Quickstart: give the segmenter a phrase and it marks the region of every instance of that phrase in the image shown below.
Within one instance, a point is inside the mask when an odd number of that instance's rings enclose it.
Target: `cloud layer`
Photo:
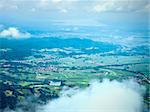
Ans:
[[[142,96],[142,89],[136,82],[132,81],[133,80],[121,82],[113,81],[106,80],[101,83],[95,82],[93,82],[91,86],[85,90],[78,91],[76,94],[75,91],[72,91],[74,95],[71,97],[66,96],[66,95],[56,100],[52,101],[47,104],[43,106],[40,106],[37,110],[37,112],[141,112],[142,110],[143,101]]]
[[[31,35],[30,34],[26,32],[22,32],[17,29],[18,28],[12,27],[7,28],[9,29],[5,29],[0,32],[0,37],[3,38],[14,38],[18,39],[23,38],[29,38]]]
[[[38,11],[40,9],[49,9],[49,10],[53,9],[57,9],[61,11],[63,9],[69,10],[70,9],[76,9],[80,7],[80,6],[84,6],[80,8],[80,10],[89,11],[93,10],[97,12],[114,11],[134,11],[139,10],[143,8],[148,4],[148,0],[114,0],[83,0],[85,1],[79,0],[30,0],[30,2],[25,0],[5,0],[1,0],[0,3],[0,9],[3,9],[7,7],[8,8],[12,10],[17,10],[21,8],[21,7],[24,8],[24,6],[22,5],[26,4],[25,7],[32,11],[32,9],[36,9],[33,11]],[[28,3],[30,3],[30,6],[27,6]],[[92,4],[88,6],[87,6],[88,4]],[[10,2],[8,3],[7,1],[8,1]]]
[[[109,12],[107,11],[114,12],[131,12],[129,11],[135,12],[141,9],[145,9],[144,8],[146,5],[146,0],[140,1],[142,0],[99,0],[95,6],[94,7],[94,11],[99,12]]]
[[[130,27],[134,29],[141,28],[146,28],[148,24],[148,12],[150,8],[149,6],[148,0],[29,0],[0,0],[0,18],[1,22],[0,24],[6,24],[20,27],[30,29],[34,28],[35,29],[39,29],[41,30],[50,28],[51,25],[64,25],[93,26],[100,26],[103,24],[110,26],[126,28],[130,28]]]

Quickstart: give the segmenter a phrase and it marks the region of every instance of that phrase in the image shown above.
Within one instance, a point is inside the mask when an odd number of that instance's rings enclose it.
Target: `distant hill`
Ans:
[[[101,42],[97,42],[90,40],[86,39],[72,38],[64,39],[60,38],[48,37],[50,38],[46,37],[48,38],[38,38],[20,39],[7,39],[1,38],[0,41],[0,47],[1,49],[5,49],[8,48],[12,50],[5,52],[3,52],[1,51],[0,59],[23,59],[24,57],[32,55],[32,53],[31,49],[38,49],[36,50],[47,48],[64,48],[70,47],[83,50],[87,48],[93,47],[97,47],[99,49],[95,51],[98,52],[108,52],[117,49],[118,46],[108,43]],[[88,51],[88,53],[92,53],[94,52]]]

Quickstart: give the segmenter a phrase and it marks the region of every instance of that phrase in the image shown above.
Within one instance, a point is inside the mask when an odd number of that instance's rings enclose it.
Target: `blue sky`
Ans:
[[[148,27],[148,19],[149,14],[148,10],[150,9],[150,3],[148,3],[148,0],[0,0],[0,22],[1,26],[13,26],[21,28],[30,29],[48,29],[53,25],[66,25],[93,26],[108,27],[117,28],[121,27],[123,28],[130,29],[135,29],[140,28],[147,29]]]

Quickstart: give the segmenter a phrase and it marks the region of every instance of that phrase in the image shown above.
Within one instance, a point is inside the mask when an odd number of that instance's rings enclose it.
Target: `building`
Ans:
[[[62,84],[62,82],[60,81],[55,81],[57,80],[53,81],[49,81],[49,85],[52,86],[61,86]]]

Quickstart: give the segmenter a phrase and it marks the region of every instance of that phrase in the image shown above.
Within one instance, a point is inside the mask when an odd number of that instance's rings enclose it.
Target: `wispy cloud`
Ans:
[[[97,12],[127,12],[131,11],[134,12],[140,9],[143,9],[145,6],[147,2],[145,1],[147,0],[140,1],[142,0],[101,0],[97,2],[96,2],[94,7],[93,8],[94,11]]]
[[[125,37],[119,36],[115,36],[115,35],[111,37],[106,38],[108,37],[101,37],[93,38],[94,41],[97,41],[110,43],[118,45],[120,45],[133,48],[138,46],[147,45],[148,45],[149,40],[147,39],[149,38],[137,37],[136,35],[124,36]]]

